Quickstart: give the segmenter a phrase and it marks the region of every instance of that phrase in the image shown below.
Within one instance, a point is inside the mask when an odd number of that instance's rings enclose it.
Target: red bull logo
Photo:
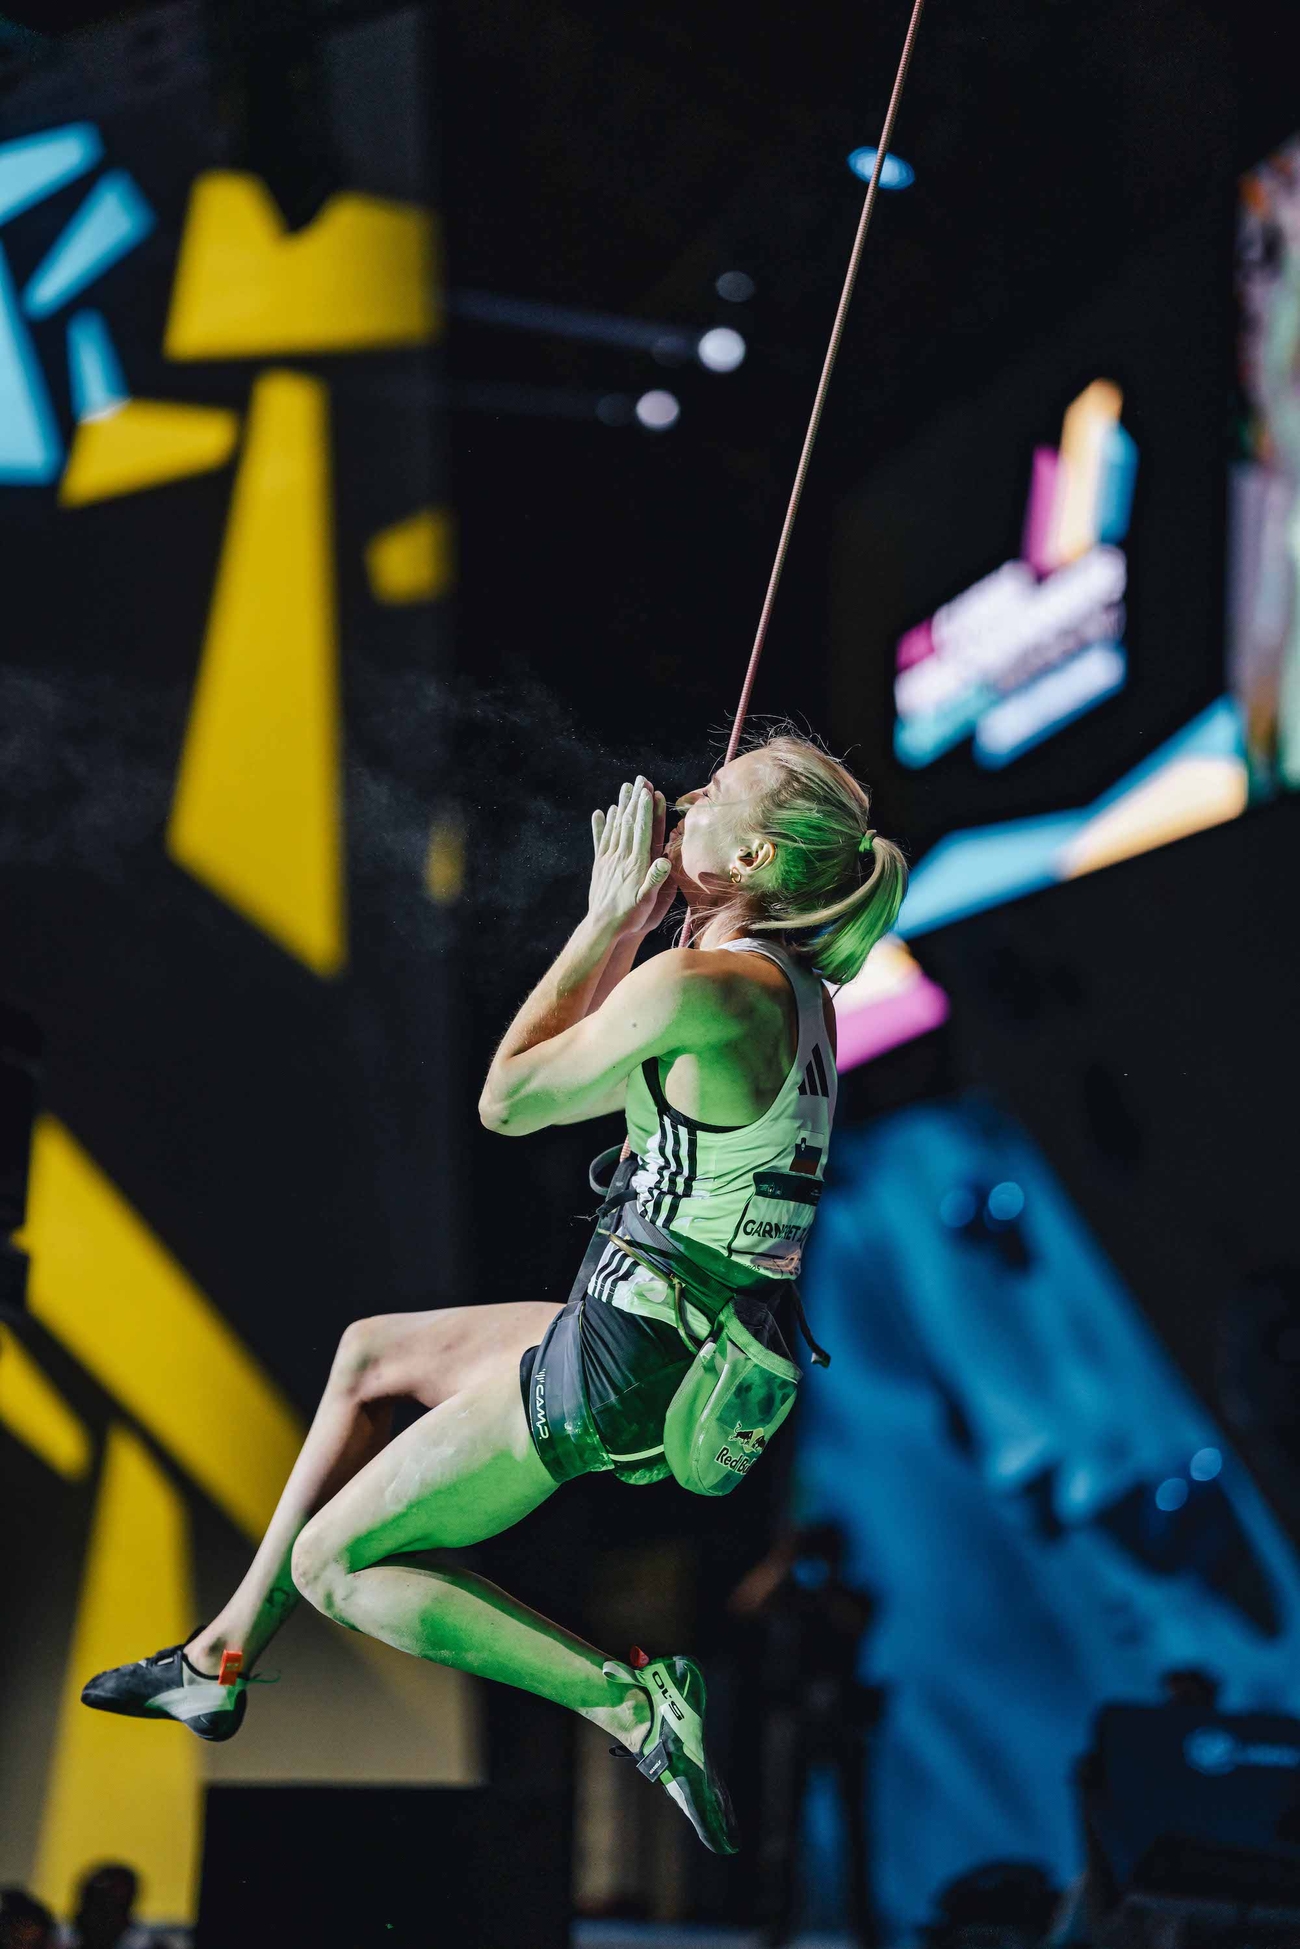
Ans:
[[[737,1429],[728,1442],[724,1443],[715,1458],[716,1463],[738,1474],[745,1474],[766,1448],[766,1433],[762,1428]]]

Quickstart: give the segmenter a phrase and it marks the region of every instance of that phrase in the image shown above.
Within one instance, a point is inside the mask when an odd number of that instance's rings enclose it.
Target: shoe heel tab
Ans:
[[[642,1670],[650,1665],[651,1660],[646,1652],[638,1646],[632,1645],[628,1662],[633,1670]]]

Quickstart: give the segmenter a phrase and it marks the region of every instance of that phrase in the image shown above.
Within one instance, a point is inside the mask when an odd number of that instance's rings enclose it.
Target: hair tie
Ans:
[[[872,852],[875,833],[875,829],[866,829],[860,839],[858,849],[859,854],[868,854]]]

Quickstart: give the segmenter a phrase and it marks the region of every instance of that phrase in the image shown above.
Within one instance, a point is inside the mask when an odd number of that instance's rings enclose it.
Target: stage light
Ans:
[[[942,1196],[939,1209],[941,1222],[950,1229],[959,1230],[968,1225],[974,1216],[977,1208],[977,1199],[968,1187],[960,1186],[952,1188]]]
[[[637,400],[635,408],[636,417],[642,426],[652,431],[666,431],[676,423],[680,415],[679,402],[672,393],[660,389],[653,389],[644,394]]]
[[[1203,1482],[1213,1480],[1222,1470],[1222,1457],[1220,1451],[1212,1447],[1207,1447],[1197,1451],[1192,1458],[1189,1471],[1193,1481]]]
[[[602,394],[574,387],[533,385],[526,383],[503,381],[456,385],[448,390],[446,398],[452,411],[481,413],[493,416],[512,415],[541,419],[596,420],[612,426],[629,425],[634,420],[634,395]]]
[[[1024,1208],[1025,1196],[1020,1184],[1007,1180],[993,1187],[987,1198],[987,1212],[990,1219],[1000,1224],[1009,1224],[1019,1217]]]
[[[744,303],[750,300],[755,294],[756,288],[752,279],[745,272],[733,270],[721,273],[715,283],[715,289],[720,297],[729,302]]]
[[[740,333],[728,327],[716,327],[703,334],[696,347],[698,360],[708,370],[720,373],[731,372],[738,368],[746,356],[746,341]]]
[[[1165,1513],[1173,1513],[1185,1504],[1189,1493],[1186,1481],[1180,1477],[1174,1477],[1166,1480],[1160,1484],[1155,1493],[1155,1500],[1158,1508]]]
[[[456,290],[449,295],[449,308],[454,315],[477,323],[575,339],[583,342],[616,344],[648,351],[657,357],[678,356],[685,361],[693,355],[698,334],[681,327],[475,290]]]
[[[679,367],[687,362],[691,355],[690,341],[678,333],[669,332],[660,337],[651,347],[651,353],[657,363],[670,367]]]
[[[910,186],[915,180],[915,172],[911,165],[891,152],[886,157],[881,173],[879,187],[885,190],[901,190]],[[847,159],[850,170],[863,181],[869,181],[875,166],[878,150],[874,147],[861,147],[854,150]]]

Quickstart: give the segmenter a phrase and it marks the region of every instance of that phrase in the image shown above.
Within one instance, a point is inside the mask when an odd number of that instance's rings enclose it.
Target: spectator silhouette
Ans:
[[[923,1933],[928,1949],[1038,1949],[1051,1921],[1059,1896],[1047,1872],[1037,1863],[1014,1860],[995,1860],[970,1870],[947,1884],[936,1899],[937,1918]]]
[[[80,1883],[77,1908],[73,1921],[61,1938],[65,1949],[155,1949],[155,1936],[133,1920],[133,1915],[139,1884],[135,1871],[123,1863],[105,1863],[89,1872]]]
[[[49,1910],[20,1889],[11,1887],[0,1891],[0,1949],[52,1949],[54,1938],[54,1920]]]
[[[1201,1668],[1189,1667],[1168,1669],[1160,1675],[1166,1703],[1173,1706],[1188,1706],[1212,1711],[1216,1708],[1221,1687],[1217,1677]]]
[[[850,1938],[869,1949],[878,1936],[869,1888],[866,1781],[869,1734],[880,1713],[880,1693],[856,1680],[860,1649],[877,1607],[871,1595],[842,1581],[845,1538],[837,1526],[825,1522],[792,1531],[740,1582],[729,1603],[734,1616],[754,1619],[763,1632],[762,1833],[760,1852],[764,1941],[771,1946],[790,1941],[799,1902],[799,1859],[804,1794],[810,1766],[823,1765],[832,1770],[839,1795],[846,1849],[846,1889]]]

